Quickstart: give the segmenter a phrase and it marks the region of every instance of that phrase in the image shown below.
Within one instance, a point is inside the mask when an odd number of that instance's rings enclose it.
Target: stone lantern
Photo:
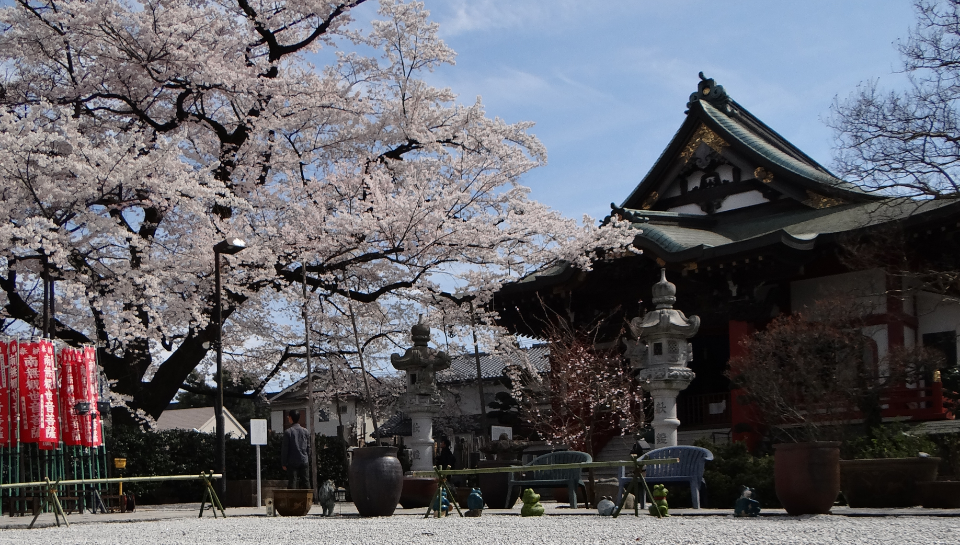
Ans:
[[[406,371],[406,392],[400,396],[400,409],[411,418],[412,430],[412,437],[409,445],[412,450],[412,461],[411,470],[416,471],[427,471],[433,468],[433,447],[432,430],[433,418],[440,410],[442,401],[436,381],[436,373],[451,366],[451,357],[444,352],[429,347],[430,328],[420,322],[412,327],[411,336],[414,346],[406,350],[403,355],[391,354],[391,363],[397,370]]]
[[[654,405],[653,425],[655,436],[655,448],[677,445],[677,429],[680,424],[677,414],[676,398],[679,392],[687,387],[695,377],[695,373],[686,366],[692,359],[692,346],[686,341],[696,334],[700,325],[700,319],[696,316],[687,317],[672,306],[676,301],[676,286],[666,280],[665,269],[661,269],[661,280],[652,288],[653,296],[652,301],[656,308],[641,317],[634,318],[629,325],[632,333],[637,339],[637,343],[631,343],[627,355],[636,369],[643,388],[651,393]]]

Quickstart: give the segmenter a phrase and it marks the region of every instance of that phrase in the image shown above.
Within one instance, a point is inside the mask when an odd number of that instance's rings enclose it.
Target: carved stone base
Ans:
[[[654,405],[653,425],[654,431],[654,447],[659,448],[677,445],[677,432],[680,422],[677,416],[677,397],[680,391],[686,388],[695,377],[695,373],[688,368],[668,367],[655,367],[641,370],[638,376],[643,381],[650,381],[642,386],[651,393]]]
[[[408,413],[411,418],[411,423],[412,435],[407,445],[411,450],[411,469],[414,471],[429,471],[433,469],[433,460],[434,442],[432,438],[432,429],[433,417],[436,413],[432,411],[428,412],[420,412]]]

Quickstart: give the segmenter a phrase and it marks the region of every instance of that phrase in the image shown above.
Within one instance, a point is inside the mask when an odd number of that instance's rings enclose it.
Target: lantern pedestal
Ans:
[[[434,443],[432,429],[433,418],[438,411],[421,409],[406,410],[411,419],[412,431],[412,436],[407,445],[412,451],[411,456],[411,471],[430,471],[433,467],[433,457]]]
[[[654,448],[658,448],[677,445],[677,429],[680,424],[677,414],[677,397],[680,391],[686,388],[695,377],[694,372],[686,368],[671,367],[663,369],[642,369],[638,375],[641,381],[649,381],[643,388],[651,393],[654,408],[653,423],[655,443]]]

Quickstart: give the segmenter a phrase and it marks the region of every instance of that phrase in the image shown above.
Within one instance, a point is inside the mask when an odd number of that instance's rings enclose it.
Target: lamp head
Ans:
[[[213,248],[216,253],[221,254],[226,254],[230,255],[238,253],[246,248],[246,243],[242,239],[236,238],[230,238],[216,244]]]

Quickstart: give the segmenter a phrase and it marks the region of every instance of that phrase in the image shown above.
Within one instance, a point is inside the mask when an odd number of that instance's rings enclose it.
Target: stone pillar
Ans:
[[[683,313],[672,308],[676,300],[676,286],[665,279],[665,269],[661,269],[661,281],[653,286],[653,299],[656,309],[632,320],[629,325],[637,341],[629,344],[627,355],[637,372],[643,388],[651,393],[654,405],[654,416],[652,424],[654,429],[655,448],[677,445],[677,429],[680,424],[677,414],[676,396],[695,378],[695,373],[686,366],[692,359],[692,350],[686,339],[695,336],[701,322],[697,316],[685,317]]]
[[[433,411],[407,411],[407,415],[411,418],[411,425],[412,433],[407,445],[411,450],[411,471],[428,471],[433,469],[434,440],[432,438],[432,431],[433,417],[437,414]]]
[[[677,403],[676,399],[680,391],[686,388],[694,377],[694,373],[688,369],[684,369],[688,377],[665,380],[650,377],[649,383],[644,386],[651,394],[654,407],[653,425],[654,431],[654,448],[677,445],[677,429],[680,424],[677,414]]]
[[[411,329],[411,335],[414,345],[401,356],[397,354],[391,354],[391,363],[397,369],[406,372],[406,390],[400,399],[400,407],[406,416],[411,417],[412,435],[408,445],[412,450],[411,470],[416,471],[430,471],[433,467],[433,419],[440,410],[442,401],[436,382],[436,372],[448,368],[451,362],[451,357],[444,352],[428,347],[431,332],[425,324],[418,323]]]

